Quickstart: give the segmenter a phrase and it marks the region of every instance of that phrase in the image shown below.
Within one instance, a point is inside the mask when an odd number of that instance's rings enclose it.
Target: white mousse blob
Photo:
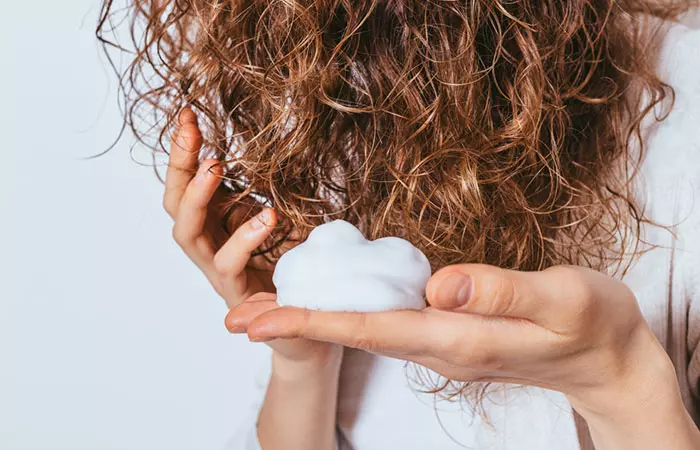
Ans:
[[[340,220],[336,220],[317,227],[310,234],[307,240],[284,254],[277,263],[273,276],[273,282],[277,290],[278,305],[328,311],[370,312],[403,309],[421,309],[426,306],[424,296],[427,283],[431,275],[430,264],[425,255],[406,240],[395,237],[387,237],[372,241],[365,239],[361,232],[350,223]]]

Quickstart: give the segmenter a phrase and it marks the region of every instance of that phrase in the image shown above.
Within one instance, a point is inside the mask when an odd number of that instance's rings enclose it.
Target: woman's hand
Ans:
[[[198,159],[203,139],[194,113],[189,109],[184,109],[179,118],[179,125],[174,133],[165,184],[164,207],[174,220],[173,237],[194,263],[201,269],[215,289],[230,308],[242,305],[237,311],[250,312],[260,311],[273,294],[272,274],[275,267],[261,257],[251,258],[251,254],[261,245],[270,234],[276,224],[277,218],[274,210],[247,204],[237,205],[232,214],[236,230],[228,237],[223,229],[221,216],[226,198],[219,188],[222,180],[221,168],[216,160],[206,160],[200,164]],[[303,362],[314,364],[324,364],[329,361],[339,362],[342,346],[300,339],[271,342],[278,364]],[[229,329],[235,328],[235,316],[230,319]],[[255,210],[260,210],[254,217],[248,218]]]
[[[434,275],[426,288],[429,307],[421,311],[401,311],[374,313],[342,313],[311,311],[294,308],[271,308],[236,324],[238,330],[245,328],[251,340],[260,341],[276,338],[305,338],[336,343],[421,364],[452,380],[509,382],[553,389],[565,393],[573,405],[588,422],[598,449],[700,448],[700,435],[683,406],[672,364],[644,320],[633,293],[622,283],[598,272],[579,267],[561,266],[538,272],[517,272],[484,265],[458,265],[445,268]]]
[[[275,351],[278,365],[283,364],[288,367],[301,366],[307,366],[309,362],[315,363],[320,367],[329,364],[340,364],[342,353],[342,345],[308,339],[278,339],[266,341]],[[226,328],[232,333],[245,333],[246,325],[256,317],[266,312],[277,308],[276,295],[271,293],[259,293],[240,305],[231,309],[225,319]]]
[[[163,204],[165,209],[174,220],[173,237],[188,256],[202,271],[230,308],[240,304],[255,293],[275,290],[271,280],[273,267],[262,257],[251,258],[251,254],[261,245],[270,234],[276,224],[276,215],[273,209],[257,207],[249,203],[237,205],[232,214],[235,230],[230,237],[222,225],[223,204],[227,201],[221,188],[222,170],[217,160],[208,159],[199,164],[199,156],[203,140],[195,114],[189,109],[184,109],[180,114],[179,123],[173,135],[168,168],[166,175]],[[259,212],[251,219],[253,212]]]
[[[276,223],[275,211],[265,207],[252,218],[248,218],[257,208],[241,204],[232,212],[236,230],[229,237],[222,227],[222,206],[226,200],[220,186],[223,174],[216,160],[205,160],[200,166],[198,159],[202,143],[202,137],[194,112],[184,108],[179,118],[179,125],[174,134],[166,180],[164,207],[174,220],[173,236],[192,261],[202,270],[218,293],[224,298],[228,306],[239,312],[258,312],[274,298],[272,279],[273,266],[263,259],[251,258],[252,253],[266,240]],[[273,348],[272,371],[258,423],[258,436],[261,444],[265,449],[306,450],[326,450],[334,447],[337,388],[343,349],[340,345],[303,339],[280,339],[268,343]],[[229,315],[226,326],[235,332],[237,322],[235,315]]]

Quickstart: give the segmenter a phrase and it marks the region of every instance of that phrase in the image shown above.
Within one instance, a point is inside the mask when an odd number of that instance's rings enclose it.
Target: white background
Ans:
[[[228,335],[222,323],[227,309],[195,268],[170,239],[171,221],[160,207],[162,187],[150,167],[135,163],[128,150],[134,139],[130,135],[108,154],[93,160],[80,160],[107,148],[120,129],[121,117],[117,106],[115,77],[109,70],[94,35],[99,1],[75,0],[59,2],[42,0],[3,2],[0,18],[0,277],[0,450],[220,449],[235,428],[249,402],[253,369],[259,353],[244,337]],[[148,164],[148,152],[136,149],[133,159]]]

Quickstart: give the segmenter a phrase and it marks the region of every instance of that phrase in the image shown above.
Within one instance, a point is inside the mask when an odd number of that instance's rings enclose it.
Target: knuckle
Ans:
[[[551,269],[553,275],[558,277],[560,283],[566,287],[567,296],[566,300],[578,314],[590,312],[594,304],[594,293],[592,288],[585,277],[585,272],[579,268],[568,266],[559,266]]]
[[[500,315],[507,315],[513,311],[515,298],[515,285],[512,280],[506,277],[499,277],[493,281],[491,304],[489,314]]]
[[[567,307],[562,308],[563,314],[569,321],[571,325],[569,332],[571,336],[575,336],[579,339],[587,339],[591,328],[599,322],[604,311],[604,305],[597,301],[595,293],[588,270],[570,266],[558,266],[547,270],[559,286],[557,290],[560,294],[559,301]]]
[[[177,206],[173,200],[171,196],[165,195],[162,202],[162,205],[165,211],[172,217],[176,214],[177,208]]]
[[[441,350],[441,354],[442,359],[452,362],[460,367],[486,373],[497,372],[502,369],[502,360],[489,341],[478,334],[453,339],[445,344]]]
[[[172,232],[172,237],[174,241],[182,247],[188,246],[192,240],[192,238],[187,231],[180,226],[177,222],[173,227]]]
[[[312,311],[307,309],[303,309],[299,325],[296,329],[294,334],[298,337],[304,334],[309,338],[313,338],[318,337],[316,331],[314,327]]]
[[[221,275],[228,275],[231,269],[231,266],[228,261],[225,254],[219,252],[214,255],[213,261],[213,265],[216,271]]]
[[[226,294],[222,280],[212,277],[208,277],[210,283],[214,289],[217,294],[226,301],[227,305],[238,305],[242,302],[238,301],[234,301],[237,299],[230,299]]]
[[[241,303],[233,300],[236,298],[231,298],[230,292],[228,291],[227,286],[226,279],[214,271],[206,271],[205,274],[206,278],[214,289],[216,293],[226,301],[227,305],[237,305]]]
[[[367,315],[361,314],[358,319],[352,343],[353,343],[353,347],[372,353],[377,353],[381,351],[381,347],[376,340],[369,335],[368,330],[369,329]]]

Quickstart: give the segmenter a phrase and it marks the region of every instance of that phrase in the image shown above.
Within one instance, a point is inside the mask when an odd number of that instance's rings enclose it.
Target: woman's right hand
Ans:
[[[238,205],[232,214],[235,230],[229,237],[222,227],[222,205],[226,203],[225,193],[220,189],[222,171],[216,160],[206,160],[199,164],[199,155],[203,140],[194,112],[185,108],[180,114],[178,127],[174,134],[165,186],[164,207],[174,220],[173,237],[195,264],[202,270],[218,293],[223,297],[231,310],[226,319],[226,327],[235,332],[237,323],[250,321],[250,317],[277,306],[272,281],[273,265],[261,258],[250,257],[270,234],[277,220],[274,210],[265,207],[252,218],[248,218],[254,209],[247,205]],[[332,449],[335,444],[335,423],[338,382],[343,350],[340,345],[303,339],[277,339],[267,343],[273,349],[272,372],[258,420],[257,432],[261,446],[267,449]]]
[[[245,332],[245,328],[237,329],[239,323],[247,323],[251,318],[277,306],[274,286],[272,282],[273,265],[262,257],[251,257],[252,253],[264,242],[276,225],[277,217],[274,209],[264,208],[253,217],[247,218],[255,208],[249,204],[240,204],[232,213],[235,230],[229,237],[223,230],[221,216],[226,199],[219,187],[222,180],[222,171],[217,160],[209,159],[199,163],[199,155],[203,140],[194,112],[186,108],[181,112],[178,125],[173,135],[169,163],[165,182],[164,207],[174,220],[173,235],[175,240],[194,263],[200,268],[231,310],[226,319],[226,325],[230,332]],[[274,360],[278,367],[307,369],[325,365],[339,366],[342,353],[342,346],[303,339],[280,339],[268,343],[275,352]]]
[[[163,206],[174,221],[173,237],[190,259],[201,269],[217,292],[225,301],[229,309],[237,306],[258,292],[274,292],[272,273],[274,266],[261,257],[251,258],[251,254],[261,245],[270,234],[276,224],[277,219],[274,209],[264,208],[251,218],[247,217],[256,209],[247,203],[236,207],[232,214],[235,230],[230,236],[222,227],[223,204],[227,200],[219,188],[222,181],[222,170],[216,159],[208,159],[199,164],[199,156],[203,140],[195,113],[186,107],[180,114],[177,128],[173,134],[168,167],[166,175]]]

